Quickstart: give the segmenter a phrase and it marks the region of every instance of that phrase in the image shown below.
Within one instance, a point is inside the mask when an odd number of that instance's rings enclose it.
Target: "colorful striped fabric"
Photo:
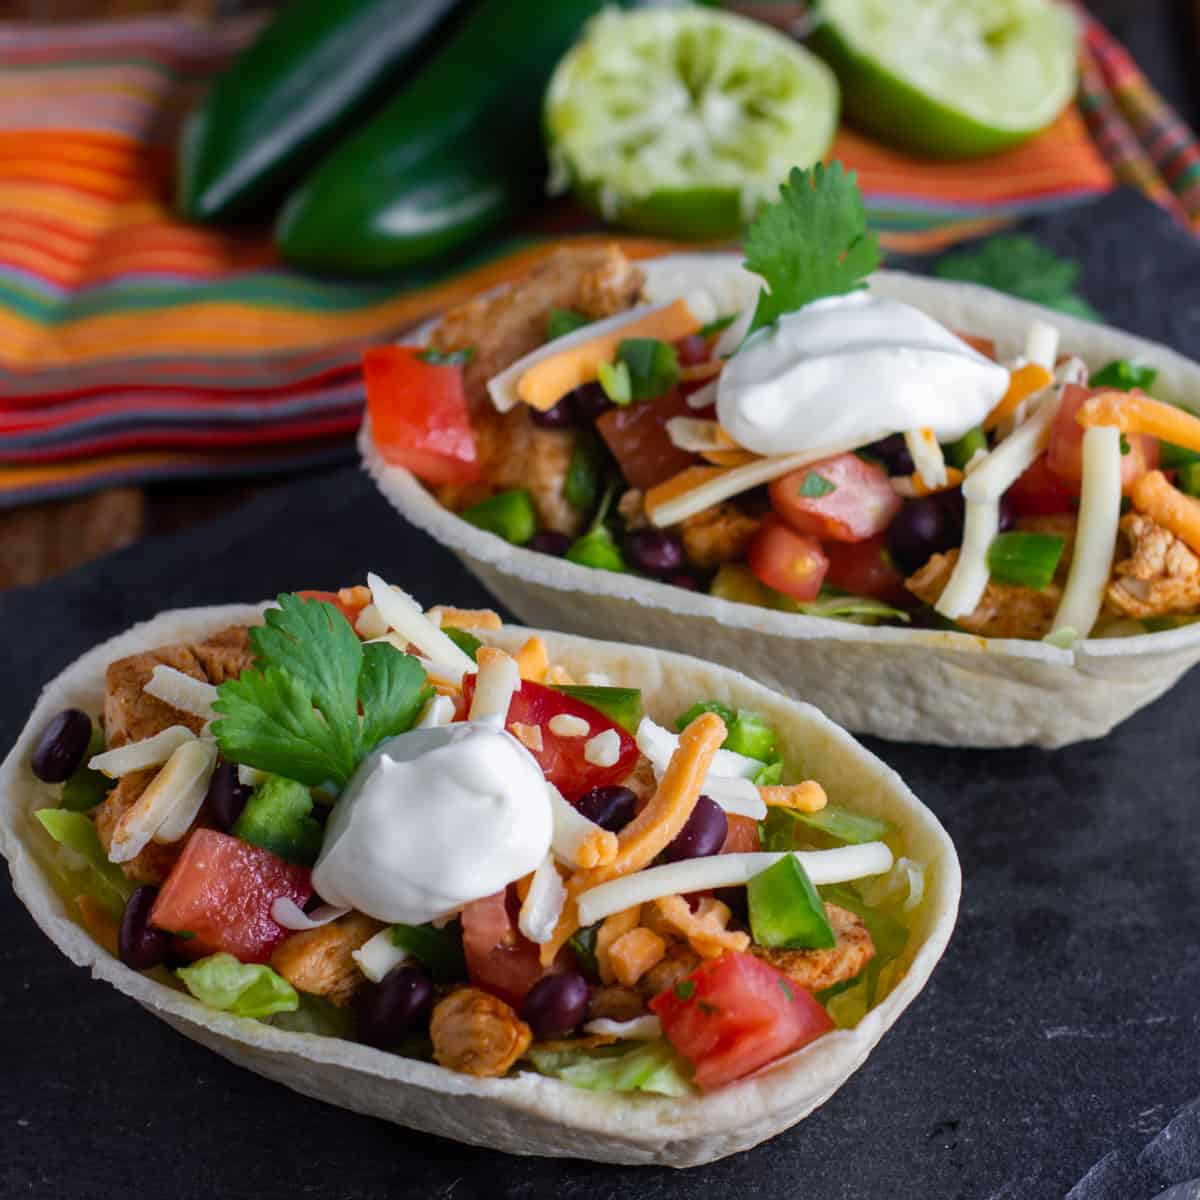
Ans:
[[[111,483],[302,469],[349,458],[362,406],[357,360],[364,345],[396,335],[444,305],[524,272],[548,252],[550,236],[611,239],[568,208],[556,207],[531,227],[451,267],[384,280],[356,281],[300,274],[280,264],[265,234],[228,234],[188,227],[173,218],[169,205],[175,139],[181,120],[214,73],[253,32],[252,24],[224,22],[209,28],[184,18],[168,17],[105,24],[0,29],[0,507],[79,492]],[[938,164],[909,159],[845,130],[833,151],[858,171],[873,219],[889,246],[911,252],[935,249],[1015,217],[1095,196],[1112,187],[1112,174],[1073,108],[1042,136],[1009,153],[975,164]],[[667,244],[621,237],[620,243],[635,257],[663,251]],[[1096,63],[1107,43],[1092,28],[1086,46]],[[1122,143],[1118,169],[1130,158]]]

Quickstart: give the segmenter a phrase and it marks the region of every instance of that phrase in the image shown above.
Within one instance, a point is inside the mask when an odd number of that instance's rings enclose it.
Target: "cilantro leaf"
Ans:
[[[799,495],[808,498],[820,498],[837,490],[835,485],[814,470],[810,470],[806,474],[799,490]]]
[[[267,610],[265,624],[249,631],[256,665],[219,686],[213,730],[224,757],[311,786],[346,783],[359,763],[380,740],[409,729],[429,693],[424,672],[417,660],[384,643],[364,646],[342,614],[331,604],[287,594],[278,597],[279,608]]]
[[[470,363],[476,355],[476,349],[472,345],[463,348],[445,352],[432,347],[426,348],[415,355],[418,359],[431,365],[448,366],[464,366]]]
[[[780,200],[766,209],[752,225],[745,240],[746,268],[766,279],[768,289],[761,292],[750,327],[751,333],[819,298],[852,292],[865,286],[865,279],[881,262],[877,238],[867,230],[866,215],[854,172],[847,173],[836,161],[827,167],[819,163],[809,170],[794,168],[780,190]]]
[[[658,339],[646,338],[634,338],[621,340],[617,352],[617,361],[628,368],[631,396],[634,401],[653,399],[665,393],[678,381],[680,370],[675,347]]]

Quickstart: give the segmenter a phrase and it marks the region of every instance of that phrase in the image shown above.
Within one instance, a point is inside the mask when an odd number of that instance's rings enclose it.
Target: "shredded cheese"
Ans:
[[[748,779],[719,777],[710,772],[703,785],[705,794],[716,803],[727,813],[757,820],[765,819],[767,813],[767,806],[758,788]]]
[[[674,525],[694,514],[802,467],[853,449],[853,443],[842,443],[784,455],[759,458],[743,466],[725,468],[707,467],[689,467],[679,474],[648,490],[645,497],[645,508],[648,519],[657,527]]]
[[[766,806],[784,807],[807,813],[815,813],[825,808],[828,802],[826,793],[821,784],[813,780],[809,780],[797,784],[787,785],[768,785],[758,789]]]
[[[587,736],[591,730],[590,724],[584,719],[575,715],[566,713],[559,713],[552,717],[547,724],[549,731],[559,737],[572,738]]]
[[[570,867],[587,869],[608,864],[615,859],[618,848],[617,835],[592,822],[567,801],[555,787],[547,783],[552,809],[552,834],[551,851],[559,861]]]
[[[679,377],[681,381],[687,383],[711,380],[720,375],[725,365],[725,359],[715,358],[699,363],[680,367]]]
[[[426,616],[440,628],[448,626],[464,629],[477,629],[493,631],[502,629],[502,622],[498,613],[489,609],[462,609],[450,606],[435,605],[426,612]]]
[[[552,938],[566,899],[566,890],[552,858],[548,856],[535,871],[520,911],[518,925],[520,932],[531,941],[539,945]]]
[[[938,613],[952,620],[973,612],[984,595],[990,576],[987,555],[992,542],[999,531],[999,508],[997,503],[968,500],[965,507],[964,532],[963,543],[949,580],[934,606]]]
[[[1077,412],[1076,419],[1083,427],[1114,426],[1124,433],[1145,434],[1196,451],[1200,451],[1200,418],[1181,409],[1138,393],[1104,392],[1087,399]]]
[[[610,948],[623,936],[637,927],[640,919],[640,906],[635,905],[624,910],[616,911],[607,916],[597,933],[594,951],[601,980],[608,985],[615,981],[615,973],[609,957]]]
[[[426,703],[415,725],[416,728],[433,728],[451,724],[454,719],[456,707],[452,699],[444,694],[435,694]]]
[[[1054,377],[1050,370],[1037,363],[1029,363],[1012,370],[1009,386],[1005,394],[983,420],[982,427],[986,432],[996,428],[1003,422],[1015,416],[1022,405],[1032,397],[1054,384]]]
[[[689,393],[686,398],[686,403],[689,408],[695,411],[701,411],[716,404],[719,381],[715,380]]]
[[[526,641],[517,653],[516,658],[521,679],[541,683],[545,678],[549,665],[547,648],[543,639],[535,635]]]
[[[1059,332],[1057,328],[1041,320],[1035,320],[1028,331],[1024,357],[1028,363],[1043,367],[1047,371],[1052,371],[1056,362],[1059,340]]]
[[[665,425],[669,440],[678,448],[695,454],[710,451],[738,450],[742,448],[727,434],[716,420],[684,417],[671,417]]]
[[[643,717],[635,734],[635,740],[639,749],[650,761],[656,775],[661,777],[679,746],[680,737],[647,717]],[[719,749],[714,754],[708,780],[704,781],[706,788],[711,777],[753,779],[762,768],[764,763],[729,750]]]
[[[503,651],[492,647],[480,647],[477,656],[478,669],[477,681],[468,716],[469,721],[488,724],[500,729],[504,728],[514,693],[520,688],[520,675],[515,659]]]
[[[614,766],[620,758],[621,746],[620,736],[615,730],[609,729],[597,734],[588,740],[584,748],[584,757],[586,761],[595,766],[603,768]]]
[[[350,908],[331,905],[324,905],[307,914],[291,897],[279,896],[272,903],[269,910],[271,918],[283,928],[294,931],[310,931],[331,923],[350,912]]]
[[[615,912],[675,894],[684,895],[698,890],[742,885],[780,860],[785,852],[749,852],[718,855],[666,864],[604,882],[581,893],[577,901],[578,920],[584,925],[590,925]],[[873,842],[821,851],[792,851],[815,886],[849,881],[885,873],[893,866],[893,855],[885,842]]]
[[[368,579],[375,606],[389,628],[431,660],[460,670],[460,675],[476,671],[475,662],[425,616],[416,601],[406,593],[389,585],[380,576],[370,573]]]
[[[528,749],[532,752],[541,752],[544,748],[544,742],[541,726],[518,722],[514,722],[507,727],[511,733]]]
[[[1200,554],[1200,501],[1186,495],[1171,486],[1162,472],[1156,470],[1143,475],[1134,485],[1132,497],[1135,508],[1149,516],[1182,540],[1193,550]]]
[[[947,468],[942,450],[932,429],[923,428],[918,430],[904,432],[904,440],[915,467],[915,475],[919,477],[924,486],[931,491],[938,491],[947,485]]]
[[[194,738],[194,734],[186,726],[174,725],[149,738],[126,744],[116,749],[106,751],[92,757],[87,764],[89,768],[115,779],[139,770],[165,763],[179,746]]]
[[[410,957],[408,952],[396,945],[392,937],[392,931],[390,925],[373,936],[359,948],[351,952],[351,956],[364,975],[373,983],[380,983],[391,970],[407,961]]]
[[[216,687],[205,681],[197,679],[174,668],[160,664],[155,667],[150,679],[144,686],[143,691],[170,706],[206,721],[214,719],[216,715],[212,707],[218,696]]]
[[[248,787],[258,787],[268,779],[268,773],[257,768],[243,764],[239,764],[237,769],[238,783]]]
[[[388,627],[374,604],[370,603],[361,610],[355,623],[355,631],[363,640],[376,640],[383,637],[388,631]]]
[[[963,486],[964,499],[982,502],[997,502],[1014,482],[1037,459],[1047,446],[1052,426],[1061,402],[1061,389],[1045,393],[1027,420],[1018,427],[969,472]]]
[[[1121,472],[1120,432],[1114,427],[1088,428],[1083,437],[1081,494],[1075,546],[1067,580],[1051,633],[1071,627],[1083,638],[1089,635],[1101,611],[1111,572],[1118,531],[1122,489]]]
[[[610,968],[617,983],[626,987],[633,987],[646,972],[665,958],[666,944],[663,938],[649,928],[639,926],[625,933],[612,944],[608,953]]]
[[[964,477],[963,472],[957,468],[945,466],[943,484],[937,487],[930,487],[920,473],[915,472],[909,476],[893,476],[890,481],[897,494],[905,498],[918,498],[938,493],[960,485]],[[977,454],[986,453],[980,449]]]
[[[716,957],[726,951],[745,952],[751,940],[745,932],[727,930],[727,924],[732,914],[730,908],[721,901],[707,897],[701,901],[695,914],[681,895],[673,894],[655,900],[655,911],[663,922],[687,939],[692,949],[706,959]]]
[[[604,1036],[610,1036],[620,1040],[655,1040],[662,1036],[662,1028],[660,1019],[651,1013],[625,1021],[618,1021],[606,1018],[600,1018],[587,1022],[583,1027],[583,1033]]]

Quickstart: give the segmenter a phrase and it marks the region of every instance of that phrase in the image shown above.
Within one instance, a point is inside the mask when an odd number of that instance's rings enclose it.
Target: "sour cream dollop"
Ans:
[[[942,324],[910,305],[862,290],[813,302],[754,335],[729,362],[719,380],[716,411],[721,425],[739,444],[761,455],[775,455],[833,446],[857,447],[898,432],[930,427],[939,441],[956,440],[978,424],[1007,391],[1009,372],[971,348]]]
[[[543,773],[532,755],[511,734],[493,727],[468,722],[410,731],[385,741],[358,767],[331,815],[322,851],[313,871],[313,887],[329,903],[356,909],[387,923],[422,924],[454,911],[471,900],[487,896],[534,870],[548,855],[552,833],[552,807]]]

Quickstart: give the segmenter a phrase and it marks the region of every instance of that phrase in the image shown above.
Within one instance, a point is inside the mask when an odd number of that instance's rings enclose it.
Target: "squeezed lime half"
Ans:
[[[833,66],[842,84],[846,113],[856,124],[893,145],[936,157],[970,157],[996,152],[1022,142],[1048,126],[1073,98],[1077,82],[1078,25],[1072,11],[1055,0],[819,0],[811,45]]]
[[[831,70],[810,52],[768,27],[728,13],[700,8],[603,11],[556,68],[546,95],[545,122],[554,191],[574,187],[581,200],[608,220],[651,234],[696,239],[732,236],[770,200],[793,166],[807,166],[821,158],[831,143],[838,117],[838,85]]]

